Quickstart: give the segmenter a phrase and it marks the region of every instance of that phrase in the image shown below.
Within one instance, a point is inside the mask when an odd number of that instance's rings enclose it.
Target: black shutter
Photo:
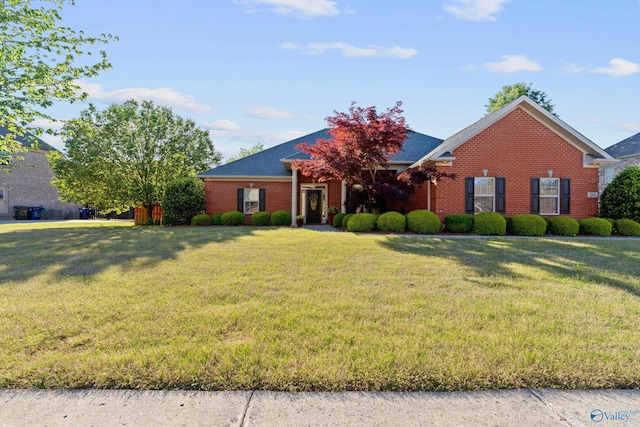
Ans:
[[[563,214],[570,214],[570,178],[561,178],[561,192],[560,213]]]
[[[465,214],[474,214],[474,177],[465,177]]]
[[[505,215],[505,177],[497,177],[496,180],[496,212]]]
[[[260,189],[259,190],[259,211],[265,211],[265,203],[266,189],[262,188]]]
[[[244,189],[242,188],[238,188],[237,191],[237,211],[245,213],[244,212]]]
[[[539,187],[539,178],[531,178],[531,214],[540,214],[539,199],[540,190]]]

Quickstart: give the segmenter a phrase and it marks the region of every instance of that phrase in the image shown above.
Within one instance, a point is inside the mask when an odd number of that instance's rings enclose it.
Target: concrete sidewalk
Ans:
[[[0,390],[0,426],[270,426],[566,426],[615,425],[640,426],[640,390],[575,390],[523,389],[448,393],[427,392],[399,393],[388,392],[378,393],[345,392],[325,393],[296,393],[255,391],[215,392],[100,390],[47,391],[43,390]]]

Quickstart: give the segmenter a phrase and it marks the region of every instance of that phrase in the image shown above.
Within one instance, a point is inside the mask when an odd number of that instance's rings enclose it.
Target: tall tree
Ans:
[[[154,206],[160,203],[166,186],[178,177],[189,176],[220,163],[221,154],[215,150],[208,132],[197,127],[193,121],[174,115],[169,108],[155,105],[150,101],[144,101],[140,104],[133,99],[120,104],[115,104],[100,112],[92,105],[81,113],[79,118],[67,122],[63,129],[66,150],[66,154],[54,153],[49,158],[55,175],[53,183],[65,200],[94,205],[104,211],[122,211],[134,206],[145,206],[150,218]]]
[[[305,142],[294,147],[310,156],[310,160],[294,160],[293,165],[305,176],[311,176],[322,182],[333,180],[344,181],[353,190],[348,209],[352,210],[357,206],[361,206],[370,211],[378,211],[385,210],[385,199],[405,200],[415,187],[428,180],[436,180],[449,175],[437,171],[434,167],[423,166],[406,171],[399,175],[388,170],[390,159],[401,150],[410,130],[402,115],[401,102],[397,102],[395,106],[380,114],[374,106],[364,108],[352,103],[348,113],[338,112],[326,119],[329,126],[330,139],[318,139],[314,144]]]
[[[251,148],[250,149],[240,148],[240,152],[236,155],[231,157],[227,160],[227,163],[229,163],[262,151],[264,147],[262,143],[258,143]]]
[[[58,100],[63,100],[72,102],[86,98],[87,94],[80,92],[75,80],[95,76],[101,71],[111,67],[104,52],[100,51],[98,60],[94,63],[83,61],[82,65],[76,65],[78,58],[84,56],[90,56],[92,52],[84,49],[95,44],[105,44],[118,38],[103,34],[98,37],[90,37],[79,31],[59,25],[62,8],[65,3],[73,4],[73,0],[0,0],[2,5],[0,9],[0,124],[9,130],[8,134],[0,137],[0,152],[11,153],[25,150],[22,144],[16,142],[15,135],[28,137],[27,129],[37,135],[41,134],[43,129],[31,124],[36,119],[53,119],[45,110]],[[8,165],[0,166],[0,170],[8,170]]]
[[[559,116],[554,111],[554,105],[552,105],[545,92],[533,89],[532,84],[518,83],[511,85],[503,86],[501,90],[493,97],[489,99],[489,104],[485,105],[487,114],[491,113],[500,109],[504,106],[521,96],[526,95],[545,109],[556,116]]]

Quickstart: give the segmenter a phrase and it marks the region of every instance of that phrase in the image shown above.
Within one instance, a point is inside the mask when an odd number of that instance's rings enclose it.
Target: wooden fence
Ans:
[[[148,216],[146,208],[142,207],[135,207],[134,217],[134,221],[136,225],[146,224],[148,221]],[[162,208],[160,205],[156,205],[153,209],[152,213],[152,217],[153,221],[157,223],[162,224]]]

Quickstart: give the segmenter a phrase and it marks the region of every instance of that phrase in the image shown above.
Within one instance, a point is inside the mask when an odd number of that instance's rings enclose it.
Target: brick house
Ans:
[[[609,154],[619,160],[618,164],[604,166],[600,168],[600,181],[599,185],[600,193],[607,186],[620,171],[629,166],[637,165],[640,166],[640,133],[636,134],[617,143],[604,150]]]
[[[55,149],[39,139],[37,150],[34,146],[32,141],[28,139],[17,137],[17,141],[30,150],[18,154],[25,160],[18,160],[13,154],[11,160],[14,166],[9,174],[0,170],[0,220],[6,220],[14,217],[14,207],[19,206],[31,207],[42,206],[45,210],[45,217],[52,219],[63,219],[79,218],[78,204],[60,202],[58,190],[51,184],[53,173],[46,156],[50,151]],[[0,135],[6,135],[7,129],[0,126]]]
[[[450,214],[476,213],[486,211],[494,211],[507,215],[534,213],[545,215],[566,215],[578,219],[598,215],[598,168],[618,161],[578,132],[528,98],[524,96],[444,140],[415,132],[410,133],[401,151],[390,161],[390,169],[398,171],[423,164],[432,165],[443,171],[456,174],[457,178],[423,185],[404,203],[390,203],[388,209],[408,212],[417,209],[428,209],[443,217]],[[317,183],[312,177],[305,177],[291,167],[292,160],[309,158],[294,149],[296,144],[330,137],[325,129],[202,173],[197,176],[205,181],[206,212],[210,214],[235,210],[246,213],[249,223],[250,214],[259,210],[273,211],[283,209],[292,213],[292,223],[298,214],[304,215],[306,223],[326,223],[328,206],[337,206],[344,211],[347,189],[342,182]]]

